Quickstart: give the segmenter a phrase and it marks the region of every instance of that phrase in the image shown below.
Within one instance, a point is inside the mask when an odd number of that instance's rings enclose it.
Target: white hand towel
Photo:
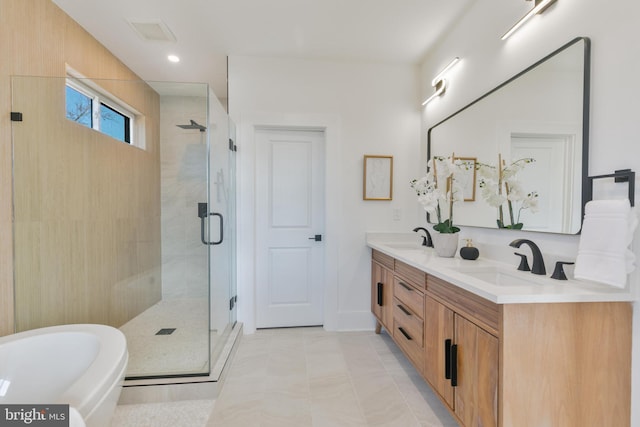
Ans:
[[[638,222],[635,212],[631,207],[629,200],[600,200],[588,202],[585,207],[585,214],[574,272],[574,278],[594,281],[620,288],[625,288],[627,281],[627,275],[634,270],[635,256],[629,247],[633,238],[633,234]]]

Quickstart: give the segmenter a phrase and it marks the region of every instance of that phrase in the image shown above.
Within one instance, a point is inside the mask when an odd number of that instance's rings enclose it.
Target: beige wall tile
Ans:
[[[59,323],[94,322],[119,326],[160,299],[160,276],[159,103],[159,97],[147,86],[139,83],[103,82],[104,87],[145,115],[146,151],[133,148],[66,120],[64,116],[64,79],[15,79],[13,91],[0,91],[0,336],[14,332],[14,272],[17,283],[16,297],[20,310],[15,315],[20,330]],[[67,64],[88,77],[130,80],[138,80],[137,76],[49,0],[0,0],[0,53],[5,60],[0,62],[0,86],[9,88],[17,75],[65,77]],[[12,129],[21,142],[16,151],[16,222],[15,273],[14,268],[12,206]],[[24,122],[12,126],[8,114],[13,108],[24,113]]]

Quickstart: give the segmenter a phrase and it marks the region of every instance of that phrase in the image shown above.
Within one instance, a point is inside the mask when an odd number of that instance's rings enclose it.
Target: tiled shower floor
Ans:
[[[208,342],[208,301],[204,298],[194,298],[190,299],[169,299],[161,301],[125,324],[119,329],[126,335],[129,354],[127,376],[149,376],[207,372],[210,352]],[[175,329],[172,333],[156,335],[161,329]],[[217,338],[216,332],[210,334],[212,339]]]

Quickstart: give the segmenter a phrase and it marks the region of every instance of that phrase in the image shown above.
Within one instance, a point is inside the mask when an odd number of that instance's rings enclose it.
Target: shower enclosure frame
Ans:
[[[59,109],[64,103],[64,77],[12,76],[12,112],[22,113],[23,121],[12,123],[13,174],[15,319],[16,331],[67,323],[103,323],[118,327],[142,309],[135,307],[137,295],[147,288],[153,288],[156,295],[162,282],[161,266],[151,260],[158,249],[150,249],[159,237],[148,231],[160,227],[160,214],[151,212],[150,216],[134,212],[136,206],[152,206],[159,194],[144,182],[144,174],[160,173],[160,125],[159,108],[162,97],[152,88],[164,83],[95,79],[91,82],[108,90],[143,114],[141,122],[143,134],[151,138],[142,148],[115,141],[61,117]],[[209,375],[212,367],[211,327],[212,323],[212,267],[208,266],[206,281],[206,338],[207,368],[197,371],[136,375],[136,379],[183,377]],[[194,122],[206,143],[206,186],[207,206],[212,206],[210,127]],[[211,123],[211,102],[219,103],[205,83],[206,97],[205,123]],[[134,263],[148,266],[129,277],[125,273]],[[227,311],[229,330],[235,323],[235,314]],[[207,265],[212,261],[211,245],[206,246]],[[190,215],[199,227],[194,205]],[[55,188],[53,178],[60,178],[63,184]],[[22,285],[30,281],[31,290],[24,291]],[[235,228],[232,234],[226,232],[232,247]],[[142,301],[138,307],[151,307],[151,303]],[[121,177],[133,170],[130,181]],[[224,223],[235,225],[235,219],[231,218]],[[126,192],[122,201],[118,191]],[[100,200],[101,191],[109,194]],[[235,277],[235,271],[229,271],[229,277]],[[111,229],[103,224],[114,222]],[[91,266],[90,256],[97,260]],[[126,252],[118,247],[132,249]],[[230,294],[233,285],[227,287]]]

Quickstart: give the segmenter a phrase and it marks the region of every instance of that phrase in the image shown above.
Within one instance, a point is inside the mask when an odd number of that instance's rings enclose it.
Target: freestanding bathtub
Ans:
[[[23,332],[0,338],[0,404],[68,404],[80,413],[87,427],[108,427],[121,391],[128,359],[126,340],[123,334],[117,329],[105,325],[89,324],[76,324],[42,328]]]

